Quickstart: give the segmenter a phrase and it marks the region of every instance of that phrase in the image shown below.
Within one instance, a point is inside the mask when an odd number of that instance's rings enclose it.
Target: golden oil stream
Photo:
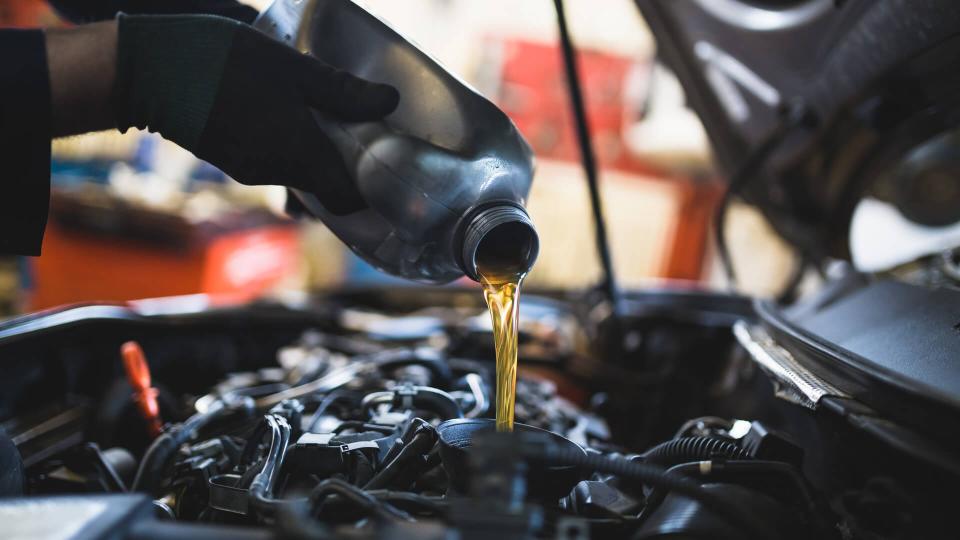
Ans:
[[[506,280],[501,279],[491,279],[481,273],[481,283],[483,287],[483,293],[491,315],[496,356],[496,431],[513,431],[518,351],[518,326],[520,286],[524,275],[518,275]]]

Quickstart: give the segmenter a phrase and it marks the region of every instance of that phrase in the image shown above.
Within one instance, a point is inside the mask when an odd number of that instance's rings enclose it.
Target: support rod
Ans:
[[[619,292],[617,288],[604,219],[598,183],[598,174],[577,66],[574,47],[566,21],[563,0],[554,0],[564,64],[569,93],[581,158],[588,185],[595,230],[595,241],[603,273],[602,290],[610,304],[614,317],[618,316],[620,311]]]

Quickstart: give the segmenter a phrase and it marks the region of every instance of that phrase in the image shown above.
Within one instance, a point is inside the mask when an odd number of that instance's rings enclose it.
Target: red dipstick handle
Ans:
[[[121,350],[125,372],[129,383],[133,388],[133,399],[142,415],[146,421],[149,432],[154,438],[162,432],[162,423],[159,411],[159,405],[157,400],[158,390],[151,386],[151,377],[148,364],[144,353],[140,345],[134,341],[128,341],[122,345]]]

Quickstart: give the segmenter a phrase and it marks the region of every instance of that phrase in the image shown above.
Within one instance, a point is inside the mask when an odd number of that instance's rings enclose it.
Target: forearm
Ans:
[[[70,28],[46,30],[45,36],[50,85],[52,132],[53,136],[64,136],[116,127],[111,102],[116,68],[117,24],[114,20]]]
[[[45,60],[45,35],[39,30],[24,30],[2,29],[0,33],[0,106],[0,163],[4,164],[0,177],[0,232],[0,254],[39,255],[49,204],[50,154],[50,90],[48,72]]]
[[[394,87],[367,81],[323,63],[238,21],[208,15],[136,16],[119,15],[117,20],[46,33],[52,136],[61,136],[102,129],[143,129],[157,133],[217,167],[242,183],[283,185],[318,193],[326,210],[338,216],[363,209],[366,203],[344,164],[339,150],[318,121],[317,112],[341,122],[367,122],[381,119],[398,107],[399,95]]]

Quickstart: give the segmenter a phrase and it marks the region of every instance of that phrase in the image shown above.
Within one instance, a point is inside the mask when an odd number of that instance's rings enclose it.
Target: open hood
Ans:
[[[730,189],[762,210],[775,229],[809,258],[850,257],[847,238],[854,209],[867,196],[891,204],[908,220],[932,228],[960,222],[960,154],[956,130],[960,116],[960,71],[954,68],[960,45],[960,11],[952,0],[843,0],[640,0],[636,1],[656,38],[661,59],[680,77],[690,103],[704,123],[721,170],[730,179],[745,171]]]

